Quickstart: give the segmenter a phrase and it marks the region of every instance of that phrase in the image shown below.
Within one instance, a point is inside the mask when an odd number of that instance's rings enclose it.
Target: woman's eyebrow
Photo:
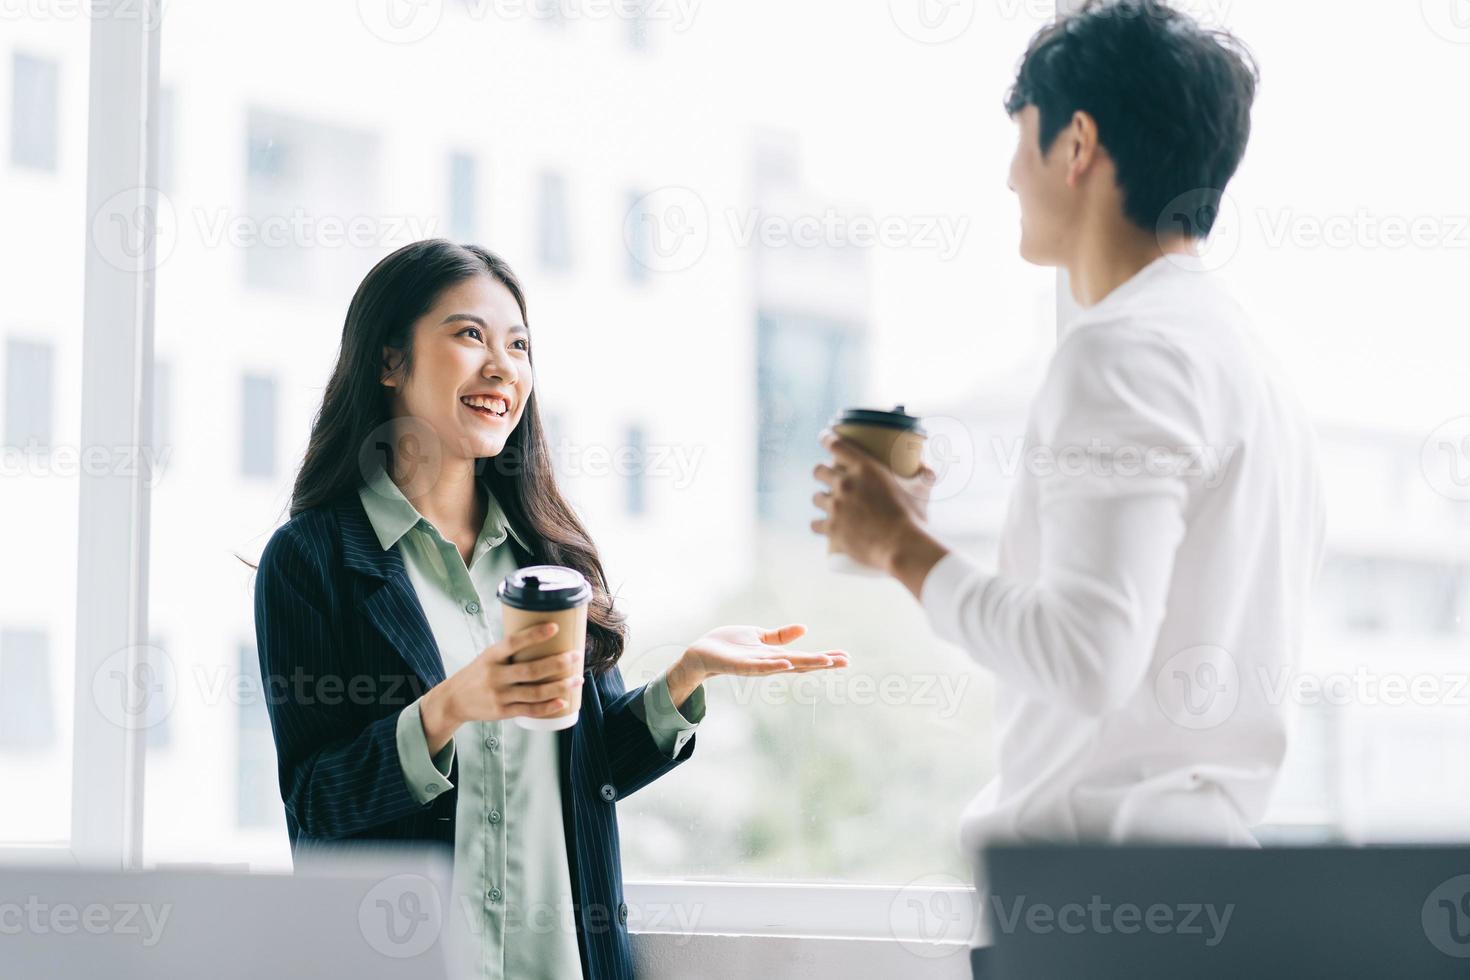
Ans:
[[[468,321],[488,330],[488,325],[484,319],[476,315],[465,313],[453,313],[441,321],[441,326],[460,321]],[[513,334],[528,335],[529,331],[525,325],[517,324],[508,328],[508,332]]]

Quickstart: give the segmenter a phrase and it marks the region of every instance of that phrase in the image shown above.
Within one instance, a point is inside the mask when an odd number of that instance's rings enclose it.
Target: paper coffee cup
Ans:
[[[585,650],[587,613],[593,589],[581,573],[571,568],[544,565],[519,568],[498,586],[497,594],[501,602],[503,636],[508,637],[529,627],[547,622],[557,622],[559,631],[549,639],[517,652],[511,662],[522,663],[568,652]],[[514,717],[514,721],[522,728],[535,731],[554,731],[572,727],[578,721],[582,689],[578,685],[568,695],[570,706],[566,714],[545,718]]]
[[[902,404],[891,411],[867,409],[848,409],[832,420],[831,427],[837,434],[855,443],[902,478],[910,478],[921,472],[926,435],[918,418],[907,414]],[[879,577],[884,573],[862,565],[845,555],[831,552],[829,543],[828,565],[831,570],[846,574]]]

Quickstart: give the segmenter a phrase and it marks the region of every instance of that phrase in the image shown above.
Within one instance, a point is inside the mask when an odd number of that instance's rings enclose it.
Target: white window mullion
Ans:
[[[107,451],[107,458],[150,459],[138,450],[149,437],[153,315],[153,276],[157,197],[152,176],[157,142],[155,119],[158,87],[160,0],[91,0],[82,371],[81,446]],[[127,868],[141,865],[143,727],[135,707],[147,695],[146,678],[138,675],[138,651],[147,641],[147,580],[149,473],[140,467],[82,467],[79,479],[76,658],[71,851],[83,863]]]

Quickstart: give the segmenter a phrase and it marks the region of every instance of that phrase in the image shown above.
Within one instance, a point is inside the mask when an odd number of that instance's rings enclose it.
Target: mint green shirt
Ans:
[[[442,750],[431,758],[416,702],[399,714],[397,744],[406,783],[413,797],[423,804],[455,787],[447,778],[457,753],[459,765],[451,915],[470,938],[468,954],[476,960],[467,975],[486,980],[560,980],[581,975],[561,801],[557,732],[532,732],[510,721],[465,723]],[[442,538],[379,466],[358,492],[382,548],[399,550],[449,677],[503,636],[495,590],[516,565],[507,536],[526,546],[492,496],[487,502],[487,514],[467,567],[454,543]],[[704,716],[704,691],[699,687],[679,711],[671,700],[666,672],[646,686],[640,706],[655,744],[672,758],[680,752]]]

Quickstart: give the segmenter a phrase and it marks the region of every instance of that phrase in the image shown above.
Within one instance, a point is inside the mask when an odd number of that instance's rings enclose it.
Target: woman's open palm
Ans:
[[[806,653],[783,648],[806,634],[805,626],[792,624],[771,631],[752,626],[724,626],[710,631],[689,647],[685,654],[686,662],[703,675],[764,675],[785,672],[801,672],[847,667],[849,657],[844,651],[834,650],[817,653]]]

